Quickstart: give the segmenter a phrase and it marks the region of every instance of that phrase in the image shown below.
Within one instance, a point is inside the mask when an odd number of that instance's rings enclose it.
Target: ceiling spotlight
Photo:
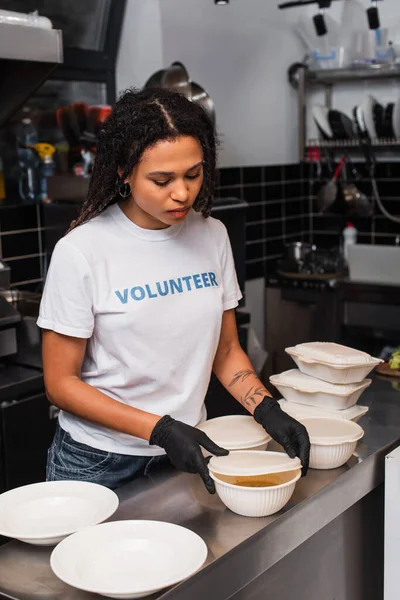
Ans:
[[[216,5],[223,6],[229,4],[229,0],[214,0],[215,4]]]

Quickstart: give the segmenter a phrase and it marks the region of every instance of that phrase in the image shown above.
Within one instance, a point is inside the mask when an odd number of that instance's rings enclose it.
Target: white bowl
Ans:
[[[283,484],[269,487],[245,487],[227,483],[218,478],[214,473],[210,472],[210,475],[215,483],[216,491],[222,502],[233,512],[240,515],[248,517],[262,517],[269,516],[278,512],[288,503],[294,492],[296,484],[301,476],[301,470],[292,471],[293,478],[289,481]]]
[[[166,522],[165,521],[116,521],[84,529],[61,542],[51,554],[50,565],[56,576],[67,584],[76,588],[114,598],[125,599],[141,598],[157,592],[166,587],[172,586],[189,577],[201,568],[207,557],[208,552],[206,544],[197,534],[186,528]]]
[[[364,435],[364,431],[358,424],[348,420],[319,417],[301,418],[301,421],[309,433],[311,445],[310,456],[310,467],[314,469],[335,469],[345,464],[353,454],[358,442]]]
[[[252,416],[242,415],[229,415],[208,420],[198,425],[197,428],[204,432],[215,443],[223,448],[230,451],[239,450],[265,450],[272,438],[264,429],[261,425],[256,422]],[[211,454],[204,450],[205,455]]]
[[[293,369],[277,375],[271,376],[270,381],[279,391],[288,402],[300,404],[326,409],[341,410],[345,410],[355,405],[366,388],[371,384],[371,380],[367,379],[360,383],[343,385],[329,383],[303,373],[297,369]]]
[[[35,545],[55,545],[71,534],[88,526],[99,523],[107,519],[117,510],[119,503],[118,497],[112,490],[94,483],[75,481],[54,481],[37,483],[13,489],[0,495],[0,535],[12,538]]]

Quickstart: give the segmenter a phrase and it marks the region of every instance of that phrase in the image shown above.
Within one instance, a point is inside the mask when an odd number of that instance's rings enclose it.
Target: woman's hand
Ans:
[[[215,491],[215,485],[209,474],[207,464],[201,450],[201,446],[216,456],[224,456],[229,454],[228,451],[218,446],[203,432],[197,429],[166,415],[159,420],[154,428],[150,437],[150,444],[160,446],[165,450],[168,457],[175,468],[181,471],[189,473],[198,473],[201,477],[209,493],[214,495]]]
[[[270,397],[266,396],[260,404],[256,408],[254,412],[254,417],[256,421],[262,425],[275,441],[282,445],[287,454],[292,458],[299,457],[303,466],[302,473],[304,477],[307,473],[309,465],[310,447],[310,440],[306,428],[300,423],[283,411],[276,400]]]

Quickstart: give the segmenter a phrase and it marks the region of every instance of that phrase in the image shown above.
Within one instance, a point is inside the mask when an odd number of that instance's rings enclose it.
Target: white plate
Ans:
[[[400,139],[400,99],[395,102],[395,103],[393,111],[392,120],[392,124],[393,128],[396,138]]]
[[[6,492],[0,495],[0,535],[6,536],[36,545],[54,545],[69,535],[85,527],[100,523],[112,515],[118,507],[119,503],[118,497],[112,490],[94,483],[74,481],[56,481],[38,483],[20,487]]]
[[[66,583],[76,588],[114,598],[131,599],[146,596],[165,588],[176,584],[192,575],[199,570],[206,560],[208,551],[205,542],[196,534],[186,528],[165,522],[155,521],[116,521],[88,528],[77,533],[62,541],[53,551],[50,560],[51,567],[56,576]]]
[[[374,106],[377,102],[373,96],[367,95],[362,104],[362,108],[365,125],[367,131],[371,139],[377,138],[377,134],[376,129],[374,115]]]
[[[328,138],[332,138],[333,134],[331,126],[328,118],[329,110],[325,106],[319,105],[314,105],[312,108],[312,115],[314,120],[317,125],[324,133]]]
[[[361,105],[359,105],[354,107],[353,112],[353,120],[355,121],[357,133],[362,137],[364,138],[367,133],[364,117],[363,109]]]

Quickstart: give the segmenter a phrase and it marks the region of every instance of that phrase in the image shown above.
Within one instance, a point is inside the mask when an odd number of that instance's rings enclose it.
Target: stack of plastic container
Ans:
[[[309,342],[285,350],[292,357],[298,368],[270,377],[270,381],[282,395],[284,399],[280,401],[281,407],[291,415],[300,419],[306,417],[329,417],[340,418],[357,421],[368,412],[368,407],[357,405],[361,395],[371,383],[371,379],[365,379],[368,375],[381,361],[364,352],[334,343],[326,342]]]

